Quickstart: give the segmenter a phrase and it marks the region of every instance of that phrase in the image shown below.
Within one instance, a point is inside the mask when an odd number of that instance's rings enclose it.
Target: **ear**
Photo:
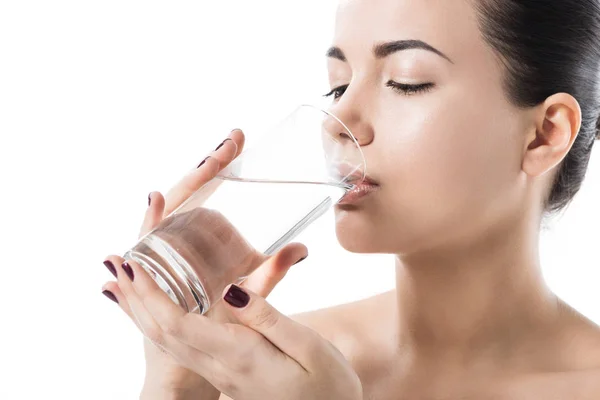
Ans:
[[[524,156],[522,168],[529,176],[541,176],[558,165],[566,156],[571,148],[580,130],[582,115],[580,105],[574,97],[566,93],[557,93],[547,98],[544,103],[539,106],[535,114],[535,133],[527,136],[527,148]]]

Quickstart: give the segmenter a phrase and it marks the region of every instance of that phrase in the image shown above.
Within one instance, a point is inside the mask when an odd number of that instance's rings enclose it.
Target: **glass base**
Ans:
[[[125,254],[122,258],[134,260],[147,271],[162,290],[167,293],[171,300],[189,312],[203,314],[210,308],[210,302],[203,286],[193,273],[189,264],[176,250],[165,241],[153,234],[149,234],[138,242],[136,246]]]

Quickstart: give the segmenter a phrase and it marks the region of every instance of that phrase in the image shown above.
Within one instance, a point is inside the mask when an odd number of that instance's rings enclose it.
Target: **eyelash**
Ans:
[[[430,90],[434,85],[433,83],[427,83],[411,85],[412,84],[404,84],[393,81],[388,81],[386,86],[390,87],[397,92],[401,94],[409,96],[414,94],[426,92]],[[327,97],[334,95],[334,100],[338,99],[343,95],[342,90],[345,91],[349,85],[344,85],[333,89],[328,93],[322,96]]]

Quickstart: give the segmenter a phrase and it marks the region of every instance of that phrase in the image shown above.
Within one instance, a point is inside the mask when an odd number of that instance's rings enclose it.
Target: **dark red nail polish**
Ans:
[[[306,259],[308,256],[308,255],[300,259],[295,263],[292,265],[295,265]]]
[[[104,290],[102,293],[107,297],[113,301],[118,304],[118,301],[114,294],[110,291],[108,290]]]
[[[233,139],[228,138],[224,140],[215,150],[216,151],[220,149],[225,143],[226,141],[231,140]]]
[[[211,156],[207,157],[199,164],[197,168],[199,168],[205,163],[208,158],[211,158],[209,157]]]
[[[237,286],[232,284],[224,297],[224,301],[225,300],[231,305],[238,308],[244,308],[248,303],[251,297],[247,293]]]
[[[113,277],[117,278],[117,273],[115,268],[112,262],[108,260],[106,260],[103,262],[107,269],[115,276]]]
[[[148,206],[152,205],[151,204],[151,192],[148,196]]]
[[[122,265],[123,270],[124,270],[131,281],[135,280],[134,279],[134,274],[132,269],[130,265],[126,262],[125,261]]]

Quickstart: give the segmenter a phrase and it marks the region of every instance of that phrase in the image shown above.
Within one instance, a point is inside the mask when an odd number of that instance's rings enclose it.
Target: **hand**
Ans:
[[[167,216],[241,153],[245,139],[242,131],[234,129],[220,149],[213,152],[203,165],[193,170],[172,188],[164,198],[159,192],[153,192],[149,198],[150,203],[139,233],[140,237],[151,231]],[[144,345],[146,364],[146,378],[145,387],[148,392],[189,393],[202,390],[207,399],[211,397],[207,392],[212,390],[218,398],[218,391],[197,374],[181,366],[167,353],[145,338]],[[298,244],[290,244],[268,260],[250,275],[241,285],[266,297],[286,274],[290,266],[307,255],[305,246]],[[103,287],[104,293],[116,300],[121,308],[140,329],[140,324],[131,310],[130,302],[139,302],[134,293],[127,299],[116,282],[108,282]],[[105,264],[116,277],[128,279],[120,266],[124,260],[120,256],[113,255],[106,258]],[[204,315],[217,321],[226,321],[230,317],[223,309],[223,302],[219,302]]]
[[[142,331],[155,344],[173,356],[176,361],[186,368],[204,377],[221,392],[236,400],[262,400],[266,399],[289,400],[330,400],[362,400],[362,385],[356,374],[344,357],[335,347],[316,332],[279,313],[260,296],[247,289],[243,290],[231,284],[224,292],[224,306],[237,323],[220,323],[198,314],[187,313],[172,302],[150,277],[143,268],[134,262],[130,262],[134,280],[119,280],[119,285],[127,298],[135,296],[135,301],[130,302],[134,314],[138,316]]]

